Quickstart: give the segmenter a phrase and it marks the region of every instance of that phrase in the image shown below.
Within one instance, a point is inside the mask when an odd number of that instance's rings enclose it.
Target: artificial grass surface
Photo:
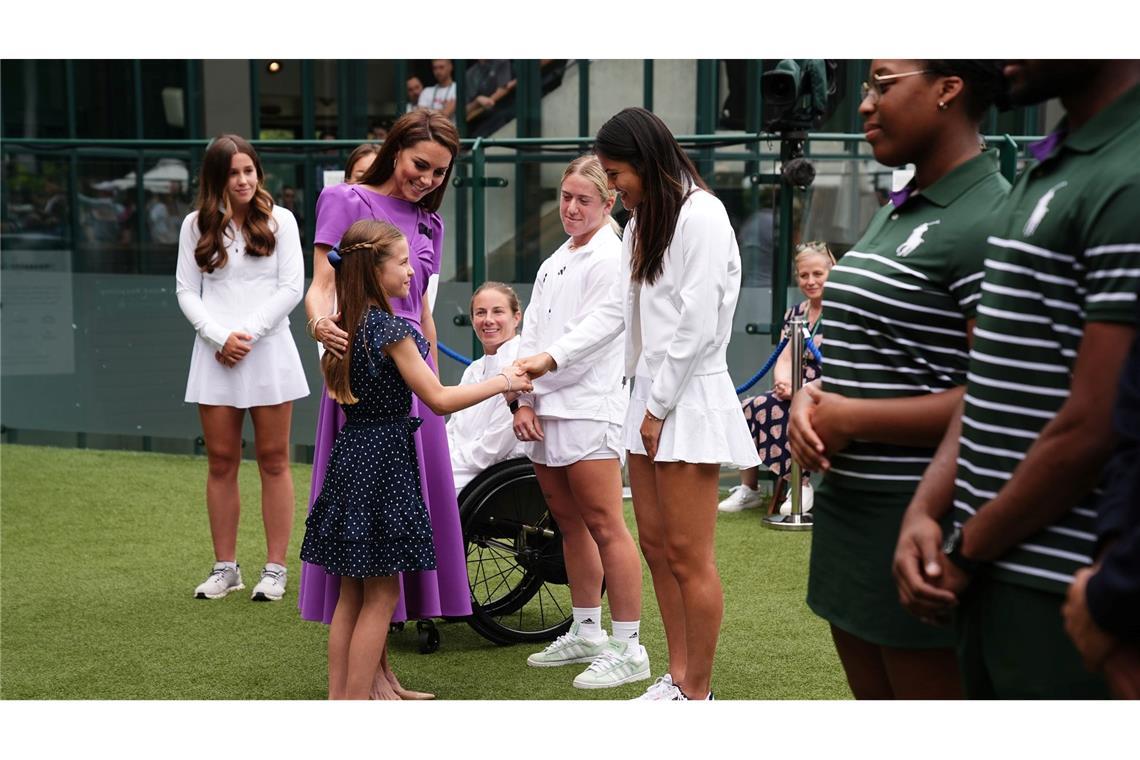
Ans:
[[[264,559],[257,470],[254,462],[243,462],[240,477],[243,505],[237,552],[247,590],[213,602],[194,599],[191,591],[209,572],[212,556],[204,499],[205,457],[3,445],[0,458],[0,699],[325,699],[326,626],[301,620],[295,603],[311,467],[294,464],[297,510],[289,557],[289,588],[281,603],[253,603],[248,598]],[[826,626],[804,604],[810,534],[764,530],[756,510],[718,516],[717,554],[725,595],[725,611],[713,682],[718,699],[831,699],[851,697]],[[431,655],[419,655],[414,624],[391,637],[393,664],[405,685],[452,699],[624,699],[640,695],[649,681],[598,691],[575,690],[570,684],[579,667],[531,669],[524,662],[532,646],[495,647],[462,622],[439,622],[443,646]],[[641,631],[657,677],[666,664],[664,637],[646,568]],[[627,501],[626,518],[633,530],[632,511]]]

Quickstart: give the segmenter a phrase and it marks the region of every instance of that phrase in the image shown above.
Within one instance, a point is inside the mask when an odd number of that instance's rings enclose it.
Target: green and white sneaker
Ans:
[[[603,653],[607,645],[608,637],[593,641],[580,635],[580,624],[575,621],[569,632],[560,636],[542,651],[528,656],[527,665],[534,667],[555,667],[577,663],[592,662]]]
[[[651,678],[649,658],[645,648],[636,642],[625,642],[611,638],[604,651],[586,670],[574,679],[573,686],[577,688],[588,689],[609,688],[636,681]]]

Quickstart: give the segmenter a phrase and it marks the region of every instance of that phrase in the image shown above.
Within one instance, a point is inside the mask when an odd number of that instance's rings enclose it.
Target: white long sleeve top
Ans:
[[[180,308],[200,337],[218,349],[224,345],[231,332],[242,331],[253,335],[253,341],[288,328],[288,314],[299,304],[303,296],[304,268],[298,225],[292,213],[283,207],[273,206],[272,213],[275,226],[276,248],[271,256],[245,256],[245,240],[238,228],[231,224],[224,238],[228,253],[226,265],[207,274],[198,267],[193,254],[200,236],[197,224],[197,210],[188,215],[182,223],[176,272],[176,294]]]
[[[727,372],[727,351],[740,284],[741,268],[738,246],[727,214],[721,202],[708,192],[695,188],[682,206],[671,242],[666,252],[661,274],[654,284],[638,284],[631,280],[631,258],[635,219],[631,221],[624,234],[621,274],[615,286],[621,290],[620,297],[606,299],[580,326],[545,349],[555,360],[559,373],[583,361],[625,330],[625,377],[632,377],[640,371],[652,378],[652,389],[647,407],[651,414],[664,419],[676,405],[692,376]]]
[[[492,465],[505,460],[526,455],[526,445],[516,438],[513,431],[513,416],[501,396],[496,395],[473,406],[451,414],[446,427],[456,490],[460,490],[477,475]],[[480,357],[465,369],[460,385],[475,384],[493,377],[517,358],[521,339],[517,336],[499,346],[496,354]]]
[[[527,356],[543,351],[561,337],[572,332],[595,311],[605,307],[610,300],[620,309],[620,291],[612,286],[621,277],[622,240],[607,223],[596,231],[589,241],[573,251],[568,240],[540,266],[524,317],[520,355]],[[623,423],[629,392],[622,386],[622,344],[615,334],[595,351],[590,362],[583,362],[536,379],[533,394],[524,394],[519,400],[520,405],[532,405],[539,417],[566,419],[584,419]]]

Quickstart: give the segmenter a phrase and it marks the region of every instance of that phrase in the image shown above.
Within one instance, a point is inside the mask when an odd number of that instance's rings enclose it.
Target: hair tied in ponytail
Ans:
[[[327,255],[330,265],[335,269],[339,269],[342,259],[342,258],[337,247],[332,247],[329,251]]]

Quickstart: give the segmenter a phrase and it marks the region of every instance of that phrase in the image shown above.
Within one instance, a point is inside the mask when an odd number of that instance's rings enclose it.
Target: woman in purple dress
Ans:
[[[406,298],[391,299],[392,312],[410,322],[431,343],[430,365],[438,375],[437,332],[425,294],[431,276],[439,273],[442,252],[443,222],[438,212],[459,146],[459,136],[451,121],[428,109],[418,109],[397,120],[372,165],[360,181],[325,188],[318,199],[313,278],[305,299],[309,333],[327,350],[342,355],[348,348],[348,335],[340,326],[335,301],[335,278],[327,254],[353,223],[364,218],[385,221],[397,227],[408,239],[415,284]],[[471,611],[466,562],[444,420],[414,396],[411,414],[424,420],[415,436],[420,468],[421,488],[430,516],[437,559],[437,570],[402,574],[401,595],[392,620],[469,615]],[[304,619],[330,623],[338,596],[340,577],[327,575],[320,566],[303,563],[298,604]],[[346,418],[327,392],[321,394],[310,497],[310,508],[321,490],[332,444]],[[414,699],[432,696],[403,689],[388,666],[385,652],[373,689],[373,697]]]

